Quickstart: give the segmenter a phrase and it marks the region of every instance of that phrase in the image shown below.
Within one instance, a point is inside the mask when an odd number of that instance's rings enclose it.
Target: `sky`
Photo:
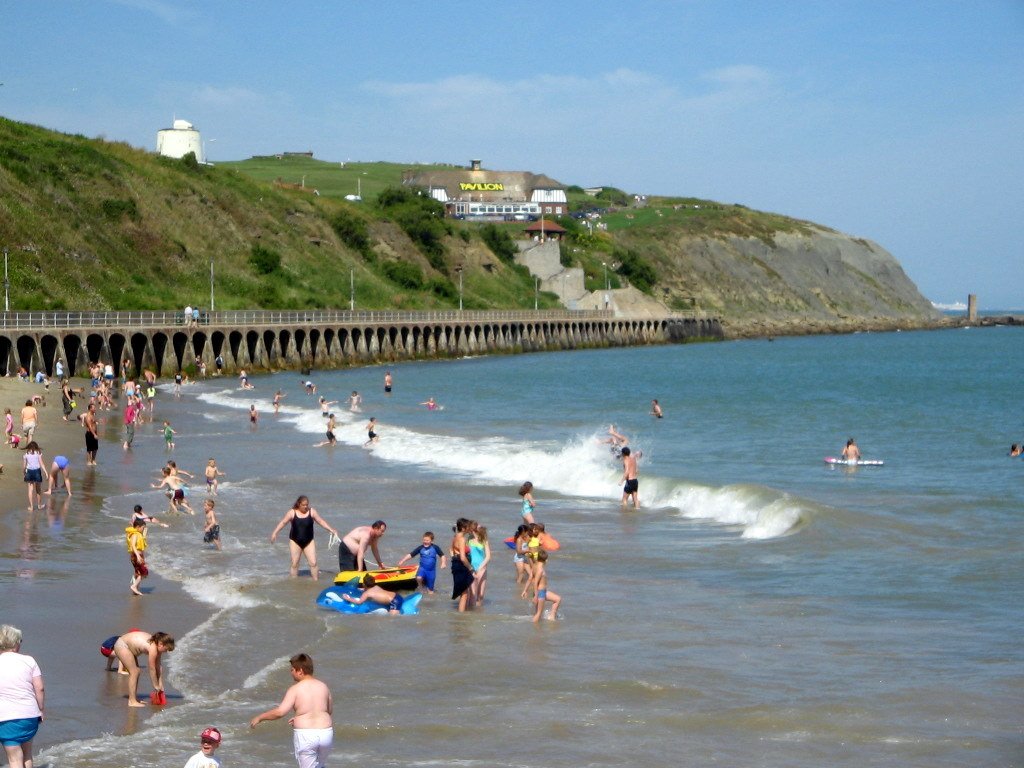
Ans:
[[[0,115],[53,129],[155,149],[156,131],[183,117],[201,130],[209,161],[238,160],[257,154],[311,150],[323,161],[483,162],[485,168],[542,172],[566,184],[615,186],[632,193],[693,196],[799,217],[878,243],[894,255],[927,299],[952,304],[975,292],[982,309],[1024,309],[1024,0],[771,2],[718,0],[568,0],[552,3],[290,0],[32,0],[5,3],[0,35]]]

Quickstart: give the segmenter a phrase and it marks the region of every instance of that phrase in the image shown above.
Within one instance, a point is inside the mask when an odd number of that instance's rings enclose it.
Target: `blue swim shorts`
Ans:
[[[428,590],[433,591],[435,586],[436,576],[436,569],[429,569],[419,568],[416,574],[418,578],[422,579],[423,584]]]
[[[8,720],[0,723],[0,743],[4,746],[17,746],[32,740],[36,734],[41,721],[39,717]]]

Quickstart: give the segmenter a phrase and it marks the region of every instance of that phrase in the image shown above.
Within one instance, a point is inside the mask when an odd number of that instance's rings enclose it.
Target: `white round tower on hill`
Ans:
[[[162,155],[173,158],[180,158],[192,151],[195,155],[196,159],[200,164],[205,162],[200,132],[188,121],[181,119],[175,119],[172,128],[159,130],[157,134],[157,152]]]

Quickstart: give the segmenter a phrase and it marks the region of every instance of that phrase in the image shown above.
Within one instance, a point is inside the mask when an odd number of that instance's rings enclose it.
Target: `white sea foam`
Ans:
[[[370,446],[378,460],[425,467],[458,476],[476,484],[518,484],[528,477],[537,487],[569,497],[617,499],[621,491],[621,468],[595,432],[575,435],[562,443],[521,442],[501,437],[471,438],[420,432],[385,422],[379,427],[380,441]],[[706,519],[727,525],[741,526],[743,537],[756,539],[773,538],[793,530],[801,520],[800,504],[772,489],[741,486],[709,488],[644,472],[640,499],[645,507],[678,509],[683,517]],[[278,420],[290,423],[298,431],[312,435],[324,433],[326,419],[313,407],[282,406]],[[365,417],[342,411],[335,413],[337,423],[335,434],[339,444],[358,446],[366,444]],[[248,408],[248,402],[223,392],[201,394],[198,399],[238,411]],[[641,455],[641,467],[652,462]]]

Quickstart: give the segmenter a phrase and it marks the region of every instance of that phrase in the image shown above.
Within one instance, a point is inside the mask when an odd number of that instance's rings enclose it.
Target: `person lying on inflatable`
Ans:
[[[404,599],[401,595],[388,591],[376,585],[375,579],[369,575],[365,575],[360,585],[361,594],[357,599],[344,592],[341,596],[344,601],[358,605],[364,605],[368,600],[388,607],[388,614],[395,615],[401,613],[402,606]]]

